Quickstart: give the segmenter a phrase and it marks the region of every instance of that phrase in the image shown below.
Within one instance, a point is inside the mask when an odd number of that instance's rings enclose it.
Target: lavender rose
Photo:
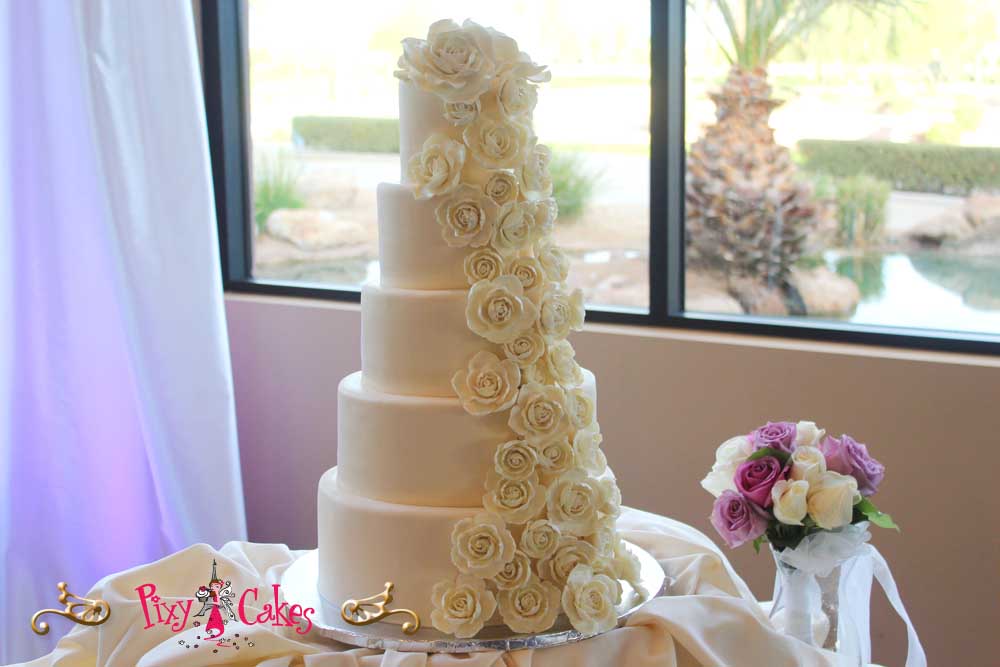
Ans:
[[[825,437],[820,446],[826,460],[827,469],[844,474],[853,476],[857,481],[860,494],[867,497],[875,494],[885,474],[885,469],[883,464],[871,457],[865,444],[859,443],[846,434],[839,439],[829,436]]]
[[[710,519],[712,524],[722,538],[730,548],[736,548],[747,542],[758,538],[765,532],[768,520],[764,512],[737,492],[730,490],[726,490],[716,499]]]
[[[790,422],[769,422],[765,425],[755,430],[748,436],[755,450],[768,447],[788,453],[792,452],[797,433],[797,424]]]
[[[760,507],[770,507],[773,502],[770,491],[777,481],[787,479],[787,471],[779,460],[772,456],[766,456],[755,460],[746,461],[737,468],[734,481],[737,489],[743,496]]]

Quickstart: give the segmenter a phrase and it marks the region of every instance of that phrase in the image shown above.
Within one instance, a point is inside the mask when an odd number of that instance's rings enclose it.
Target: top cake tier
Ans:
[[[422,90],[411,83],[400,81],[398,98],[399,108],[400,155],[401,169],[400,182],[405,183],[407,166],[411,157],[421,152],[424,141],[433,134],[440,133],[458,138],[460,134],[444,117],[444,104],[440,98],[431,93]]]

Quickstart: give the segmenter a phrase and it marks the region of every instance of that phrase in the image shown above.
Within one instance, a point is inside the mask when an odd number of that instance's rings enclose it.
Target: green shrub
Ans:
[[[254,164],[254,218],[259,231],[264,231],[267,219],[274,210],[301,208],[305,205],[298,189],[299,172],[282,154],[270,158],[264,157]]]
[[[297,145],[330,150],[382,153],[399,153],[399,124],[397,119],[389,118],[371,118],[304,116],[292,118],[292,130],[293,140]]]
[[[549,170],[553,183],[553,196],[558,204],[559,218],[565,220],[572,220],[582,214],[588,205],[601,178],[601,172],[587,168],[580,154],[553,152],[549,166]]]
[[[837,209],[838,226],[840,241],[846,245],[862,245],[876,241],[882,236],[886,215],[886,207],[891,190],[890,182],[864,174],[858,174],[837,180],[835,197]]]
[[[845,177],[864,173],[889,182],[894,189],[957,195],[968,195],[973,189],[1000,189],[1000,148],[923,144],[908,144],[874,141],[800,140],[797,146],[802,165],[805,169],[838,177]]]
[[[945,123],[938,123],[932,126],[925,135],[927,140],[934,143],[947,144],[955,144],[959,143],[963,134],[977,129],[980,125],[983,115],[983,107],[976,97],[968,95],[961,95],[956,98],[952,121]]]

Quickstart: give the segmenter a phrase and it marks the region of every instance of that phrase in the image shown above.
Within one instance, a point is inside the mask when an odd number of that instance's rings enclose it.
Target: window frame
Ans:
[[[1000,354],[1000,335],[859,324],[801,317],[773,317],[696,312],[684,310],[684,225],[685,155],[684,151],[685,39],[686,2],[682,0],[651,0],[651,77],[649,231],[649,305],[646,312],[610,306],[588,306],[586,320],[590,322],[637,325],[903,348],[982,354]],[[314,283],[255,279],[252,275],[252,185],[250,181],[251,143],[249,125],[247,26],[244,0],[207,0],[200,3],[204,95],[215,193],[223,286],[229,292],[324,299],[360,303],[360,290]]]

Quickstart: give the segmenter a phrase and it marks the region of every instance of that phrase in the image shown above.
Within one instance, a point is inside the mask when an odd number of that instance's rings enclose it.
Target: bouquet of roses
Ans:
[[[715,464],[700,485],[716,497],[710,522],[731,549],[751,541],[758,552],[763,542],[769,542],[775,550],[793,549],[807,536],[824,530],[831,531],[866,521],[880,527],[898,529],[890,516],[879,511],[870,499],[876,492],[885,474],[885,467],[870,455],[866,446],[847,435],[837,438],[829,436],[813,422],[770,422],[747,435],[730,438],[718,448]]]

